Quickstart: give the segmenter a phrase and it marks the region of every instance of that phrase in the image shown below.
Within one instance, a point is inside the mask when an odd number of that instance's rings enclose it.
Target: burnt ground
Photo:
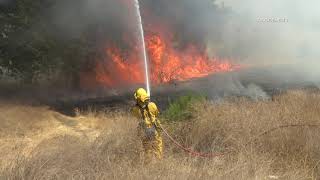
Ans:
[[[301,89],[318,90],[320,86],[320,76],[315,76],[307,75],[297,67],[291,67],[287,65],[283,66],[278,66],[269,67],[249,68],[227,73],[216,73],[204,78],[193,79],[183,82],[177,82],[173,81],[169,83],[154,87],[152,87],[152,101],[156,102],[161,110],[165,110],[169,103],[181,95],[191,92],[201,93],[213,101],[219,101],[225,97],[236,96],[247,97],[253,100],[266,100],[277,94],[293,89]],[[133,97],[133,93],[136,88],[145,85],[138,85],[134,87],[127,87],[116,89],[99,88],[94,92],[86,92],[74,90],[69,91],[50,89],[36,89],[33,87],[8,86],[0,87],[0,101],[16,102],[20,104],[24,103],[33,106],[39,106],[46,105],[50,107],[54,110],[69,116],[75,116],[75,109],[85,110],[89,108],[99,110],[104,110],[108,111],[112,110],[123,109],[127,110],[130,106],[134,105]]]
[[[166,108],[170,101],[181,95],[191,92],[195,92],[203,94],[214,101],[218,101],[225,97],[236,96],[244,96],[254,100],[266,100],[277,94],[294,89],[300,89],[319,90],[320,78],[307,76],[296,69],[286,66],[276,66],[278,67],[258,68],[247,69],[239,71],[227,73],[217,73],[204,78],[194,79],[184,82],[174,82],[156,87],[152,87],[152,101],[156,102],[161,110]],[[132,97],[135,87],[130,87],[112,91],[106,90],[86,96],[81,96],[81,98],[76,98],[77,96],[70,98],[58,98],[53,101],[47,102],[51,107],[56,110],[67,115],[74,116],[74,109],[86,109],[91,108],[99,110],[108,109],[127,109],[134,104]]]

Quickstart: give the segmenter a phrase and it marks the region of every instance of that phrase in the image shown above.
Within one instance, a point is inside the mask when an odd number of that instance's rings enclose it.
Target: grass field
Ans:
[[[127,112],[123,111],[97,112],[90,110],[86,112],[77,112],[77,117],[68,117],[52,110],[46,106],[36,107],[10,102],[3,102],[0,106],[0,179],[182,179],[288,179],[320,179],[320,128],[306,125],[320,125],[320,92],[296,90],[272,97],[270,101],[254,101],[244,98],[230,98],[218,103],[207,101],[194,102],[188,110],[189,114],[188,119],[183,121],[167,121],[164,125],[177,141],[198,151],[207,152],[224,152],[224,156],[213,158],[201,158],[190,156],[176,147],[165,137],[165,152],[163,161],[155,161],[148,164],[144,164],[142,145],[136,134],[137,121]],[[291,127],[267,131],[276,127],[288,125],[305,125],[302,127]]]

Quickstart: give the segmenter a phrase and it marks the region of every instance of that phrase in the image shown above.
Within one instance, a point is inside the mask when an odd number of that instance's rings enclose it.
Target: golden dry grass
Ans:
[[[136,137],[136,121],[126,112],[81,112],[77,118],[66,117],[45,107],[34,107],[11,105],[0,105],[1,116],[0,131],[0,166],[1,170],[0,179],[320,179],[320,173],[320,129],[312,127],[293,127],[276,130],[259,137],[259,134],[279,125],[292,124],[320,124],[320,92],[292,91],[287,93],[273,97],[272,101],[260,101],[256,102],[243,98],[233,98],[219,104],[208,102],[202,102],[193,106],[193,118],[189,121],[167,124],[165,125],[178,141],[198,151],[229,152],[223,156],[210,159],[191,157],[181,151],[165,138],[165,158],[161,161],[156,161],[146,165],[143,159],[143,154],[140,142]]]

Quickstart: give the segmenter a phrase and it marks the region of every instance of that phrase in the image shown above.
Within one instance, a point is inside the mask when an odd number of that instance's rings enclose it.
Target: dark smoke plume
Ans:
[[[261,80],[270,74],[276,75],[274,79],[286,81],[286,78],[298,76],[307,81],[319,82],[320,73],[319,69],[320,65],[319,60],[320,55],[317,49],[320,38],[319,32],[320,28],[319,21],[320,15],[317,8],[319,4],[316,0],[309,1],[305,3],[297,0],[273,1],[264,0],[260,1],[248,0],[242,1],[230,0],[140,0],[143,23],[147,33],[160,25],[164,26],[173,33],[177,49],[183,49],[186,44],[193,43],[205,50],[210,56],[230,59],[232,62],[254,68],[266,68],[271,72],[265,73],[251,73],[249,77],[262,76]],[[89,46],[99,50],[104,51],[105,44],[112,43],[122,48],[125,53],[131,46],[127,44],[129,39],[136,42],[137,23],[133,1],[127,0],[59,0],[51,4],[49,8],[45,10],[44,17],[52,26],[51,31],[59,39],[74,39],[86,34],[92,42]],[[9,0],[1,0],[0,5],[8,4]],[[102,52],[97,58],[88,59],[104,59]],[[279,65],[284,68],[286,72],[280,68],[272,68]],[[243,87],[235,83],[243,91],[248,87]],[[37,24],[32,28],[38,28]]]

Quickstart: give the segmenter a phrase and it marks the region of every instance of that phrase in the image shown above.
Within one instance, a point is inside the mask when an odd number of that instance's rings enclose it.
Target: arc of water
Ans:
[[[146,50],[144,35],[143,25],[141,16],[140,9],[139,1],[137,0],[135,0],[135,5],[137,16],[138,21],[139,25],[140,36],[142,47],[141,46],[142,50],[144,63],[145,73],[145,79],[147,92],[150,97],[151,95],[150,82],[149,75],[149,71],[147,55]]]

